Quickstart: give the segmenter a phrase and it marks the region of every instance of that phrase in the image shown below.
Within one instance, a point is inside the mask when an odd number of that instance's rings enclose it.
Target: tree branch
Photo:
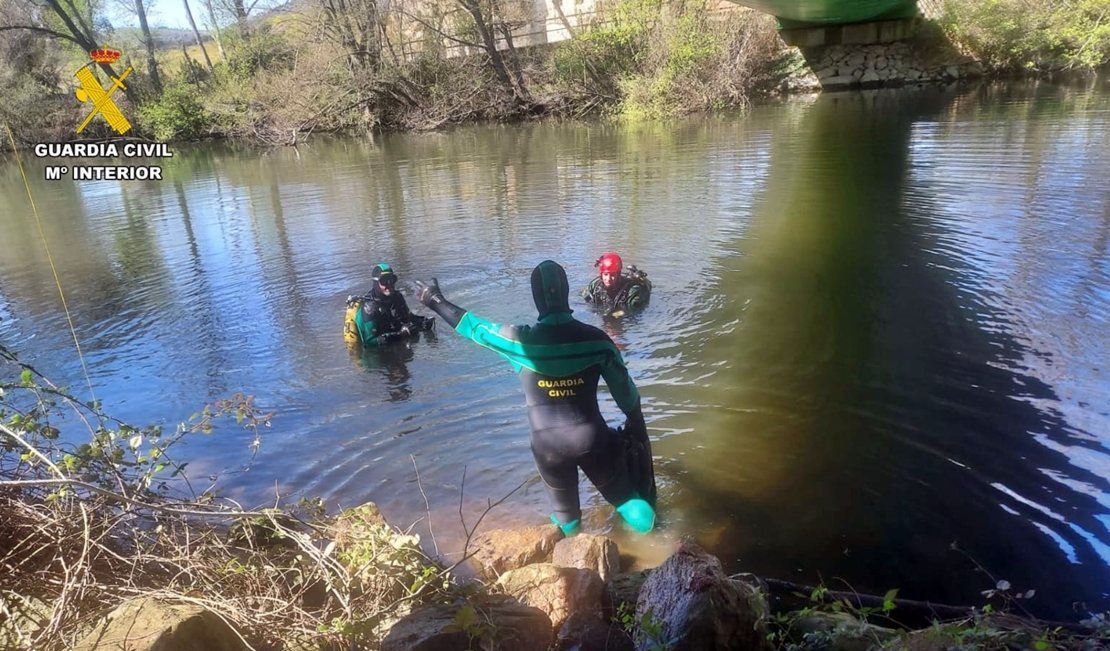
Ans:
[[[5,26],[0,26],[0,32],[21,29],[45,34],[54,37],[70,41],[84,48],[84,46],[81,42],[72,36],[65,34],[46,28],[29,25],[9,25]]]
[[[417,16],[402,9],[397,10],[400,14],[412,19],[441,36],[451,41],[464,46],[484,49],[483,45],[462,40],[446,33]]]

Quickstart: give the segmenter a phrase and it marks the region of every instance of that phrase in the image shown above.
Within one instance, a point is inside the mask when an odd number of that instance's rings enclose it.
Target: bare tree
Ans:
[[[213,34],[221,60],[226,61],[226,56],[224,50],[215,8],[214,0],[201,0],[207,11],[207,16],[210,23],[210,30]]]
[[[147,56],[147,64],[148,70],[154,90],[160,95],[162,91],[162,86],[157,62],[155,56],[155,43],[149,25],[147,18],[147,12],[143,0],[134,0],[134,11],[139,21]]]
[[[202,38],[192,14],[188,0],[182,0],[184,7],[187,19],[193,31],[196,43],[201,50],[209,70],[213,70],[213,65],[207,51]]]

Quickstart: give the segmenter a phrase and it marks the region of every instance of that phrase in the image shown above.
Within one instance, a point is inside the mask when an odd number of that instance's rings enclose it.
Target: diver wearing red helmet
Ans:
[[[599,270],[599,276],[595,277],[581,293],[583,299],[603,309],[606,315],[618,317],[627,311],[640,309],[648,303],[651,291],[651,283],[646,273],[631,265],[626,273],[623,269],[623,262],[617,253],[605,253],[594,263]]]

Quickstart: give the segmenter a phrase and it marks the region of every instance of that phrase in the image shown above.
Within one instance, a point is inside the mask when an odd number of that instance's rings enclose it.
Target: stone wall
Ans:
[[[979,62],[958,57],[937,60],[918,40],[912,39],[892,43],[833,45],[802,48],[803,55],[824,90],[855,88],[869,88],[940,82],[945,83],[982,76],[983,68]]]
[[[962,79],[980,77],[983,73],[982,65],[959,52],[948,40],[936,23],[924,15],[914,18],[841,25],[819,26],[779,31],[786,44],[798,47],[823,90],[893,86],[928,83],[947,83]]]

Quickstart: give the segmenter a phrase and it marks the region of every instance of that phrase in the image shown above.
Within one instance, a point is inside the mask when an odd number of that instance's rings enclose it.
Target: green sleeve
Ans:
[[[640,397],[637,389],[625,365],[618,349],[613,345],[614,354],[608,357],[601,367],[602,376],[619,408],[629,417],[640,408]]]
[[[593,365],[599,365],[612,394],[621,408],[634,408],[639,402],[638,394],[623,364],[619,350],[611,340],[599,339],[571,344],[530,341],[526,344],[521,340],[529,338],[530,326],[495,324],[476,316],[470,312],[465,312],[455,329],[457,333],[498,354],[507,360],[518,373],[523,367],[544,375],[566,377]]]
[[[503,335],[503,326],[478,317],[468,311],[462,317],[455,329],[457,333],[497,353],[509,361],[515,371],[519,371],[524,366],[527,359],[519,342]]]
[[[372,319],[364,320],[364,310],[360,307],[356,313],[355,318],[355,322],[359,332],[362,343],[365,346],[374,347],[384,344],[376,334],[376,320]]]
[[[637,284],[630,288],[628,292],[627,304],[629,308],[637,308],[642,306],[645,302],[645,298],[643,288]]]
[[[599,281],[599,279],[595,278],[581,291],[581,295],[587,302],[592,302],[593,298],[593,293],[596,285]]]

